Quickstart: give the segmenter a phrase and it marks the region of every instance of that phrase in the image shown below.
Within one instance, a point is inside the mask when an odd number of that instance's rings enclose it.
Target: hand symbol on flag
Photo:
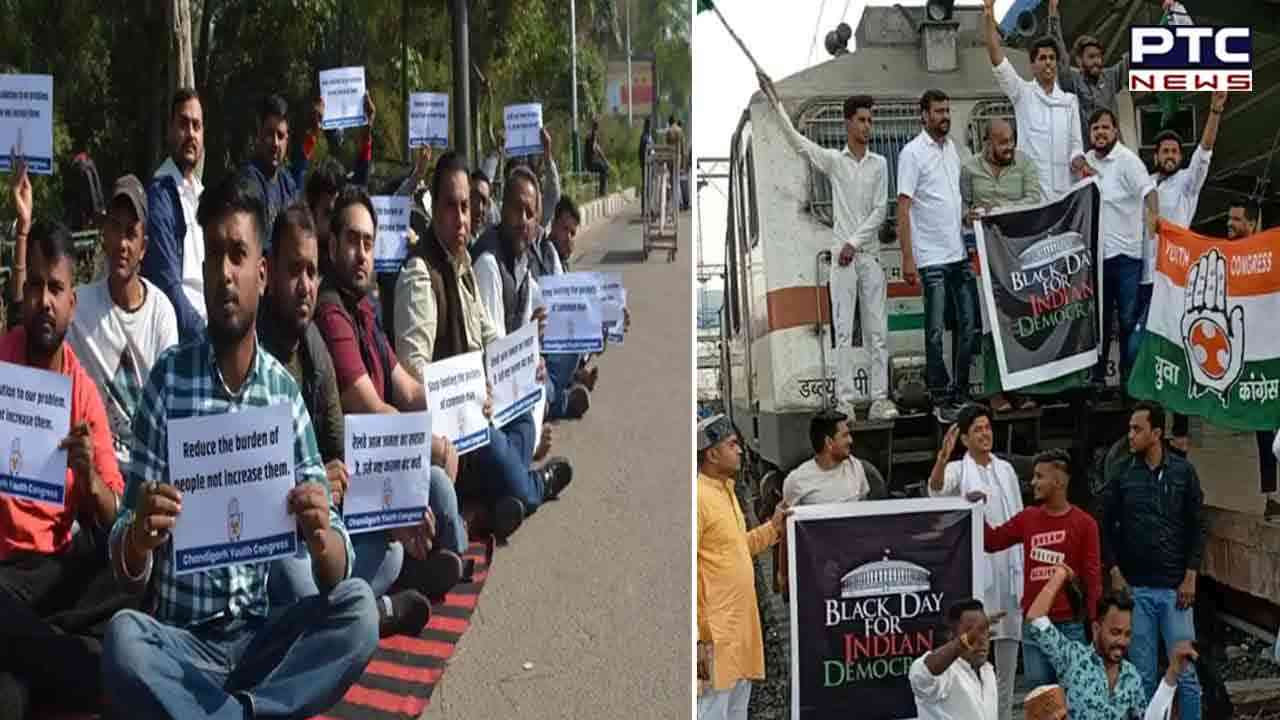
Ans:
[[[1216,394],[1224,407],[1228,404],[1229,390],[1241,374],[1244,356],[1244,311],[1241,305],[1228,309],[1226,259],[1216,248],[1203,255],[1191,266],[1186,279],[1184,312],[1181,324],[1183,344],[1192,378],[1188,393],[1193,400],[1210,391]]]

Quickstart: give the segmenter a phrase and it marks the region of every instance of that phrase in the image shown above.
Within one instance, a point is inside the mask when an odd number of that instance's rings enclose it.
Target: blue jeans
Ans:
[[[1110,329],[1118,314],[1120,351],[1121,358],[1120,381],[1123,388],[1136,357],[1141,337],[1140,324],[1145,317],[1145,309],[1141,300],[1140,285],[1142,270],[1142,260],[1125,256],[1117,256],[1104,261],[1103,267],[1104,307],[1103,330],[1100,361],[1095,371],[1095,381],[1105,382],[1107,364],[1110,348]]]
[[[369,584],[375,598],[384,595],[400,574],[404,558],[403,547],[397,542],[392,542],[386,530],[350,535],[355,557],[351,573],[353,578],[358,578]],[[268,577],[268,595],[273,617],[302,599],[320,593],[312,572],[312,563],[309,554],[278,559],[272,563]]]
[[[1179,642],[1195,640],[1193,608],[1177,609],[1177,590],[1166,588],[1133,587],[1132,592],[1134,603],[1131,643],[1127,654],[1142,679],[1147,698],[1153,697],[1160,679],[1158,672],[1158,653],[1161,646],[1167,649]],[[1182,720],[1199,720],[1201,716],[1201,689],[1195,667],[1190,664],[1178,679],[1177,693]]]
[[[400,543],[392,541],[389,533],[384,530],[350,535],[355,556],[351,575],[369,583],[375,597],[383,596],[399,576],[404,563],[404,550]],[[459,512],[458,503],[452,482],[442,468],[432,466],[429,475],[430,485],[428,505],[436,517],[437,545],[461,555],[466,546],[466,529]],[[273,563],[268,580],[268,588],[271,607],[285,607],[301,599],[319,592],[312,573],[310,556],[281,558]]]
[[[969,394],[969,373],[978,335],[973,274],[968,261],[963,260],[952,263],[920,268],[919,273],[923,284],[926,331],[926,380],[935,403],[944,398],[957,401],[967,398]],[[955,374],[954,384],[950,381],[943,354],[943,340],[948,302],[956,322],[952,335],[952,368]]]
[[[311,717],[332,708],[359,677],[374,653],[378,640],[378,615],[372,591],[364,580],[353,578],[338,583],[329,593],[305,598],[274,619],[236,618],[188,630],[163,623],[143,613],[127,609],[116,614],[107,626],[102,663],[103,678],[113,716],[135,718],[180,718]]]
[[[1026,687],[1033,688],[1043,685],[1057,683],[1057,674],[1047,656],[1043,653],[1038,644],[1033,641],[1027,631],[1028,625],[1024,627],[1023,644],[1023,660],[1024,682]],[[1087,643],[1084,625],[1079,622],[1054,623],[1055,628],[1068,639],[1082,643]]]
[[[530,469],[535,444],[534,429],[531,413],[527,412],[501,428],[490,428],[490,443],[464,456],[465,465],[459,485],[459,493],[465,497],[471,497],[491,502],[505,496],[515,497],[525,505],[526,512],[532,512],[542,503],[544,490],[541,475]]]
[[[430,475],[429,506],[435,518],[436,530],[436,546],[462,555],[468,544],[467,533],[465,525],[460,513],[456,489],[453,482],[441,467],[432,466]]]
[[[583,356],[579,354],[549,354],[544,356],[546,364],[547,378],[547,419],[561,419],[566,417],[567,409],[568,390],[573,384],[574,374],[578,367]]]

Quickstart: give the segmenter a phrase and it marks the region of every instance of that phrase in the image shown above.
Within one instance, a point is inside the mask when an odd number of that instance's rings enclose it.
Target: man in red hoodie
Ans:
[[[1056,565],[1062,564],[1081,569],[1079,575],[1083,586],[1084,602],[1073,603],[1065,594],[1056,596],[1047,617],[1063,635],[1079,642],[1086,642],[1084,619],[1078,616],[1082,609],[1092,621],[1101,591],[1100,539],[1097,523],[1088,513],[1068,502],[1067,491],[1070,480],[1070,459],[1064,450],[1048,450],[1035,457],[1033,484],[1036,505],[1025,509],[997,528],[986,526],[984,538],[986,552],[998,552],[1020,543],[1023,547],[1025,571],[1022,606],[1025,613],[1042,588],[1051,578]],[[1024,678],[1029,687],[1055,683],[1056,674],[1039,646],[1024,633],[1023,654]]]

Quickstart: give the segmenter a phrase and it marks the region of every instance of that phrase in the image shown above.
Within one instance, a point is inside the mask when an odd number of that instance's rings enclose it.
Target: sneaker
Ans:
[[[590,407],[590,394],[588,388],[581,384],[575,384],[568,391],[568,396],[566,402],[566,415],[570,418],[579,418],[583,417]]]
[[[951,402],[948,402],[935,406],[933,414],[940,423],[948,425],[955,423],[957,421],[961,406]]]
[[[1264,521],[1269,524],[1280,525],[1280,503],[1269,496],[1266,501],[1266,505],[1264,513]]]
[[[872,421],[891,421],[897,419],[899,415],[899,411],[893,402],[886,398],[873,401],[869,411],[868,419]]]
[[[444,549],[435,549],[421,562],[405,562],[399,580],[404,585],[410,586],[430,598],[441,598],[462,579],[464,570],[462,558],[454,552]]]
[[[414,636],[419,636],[428,623],[431,615],[430,604],[426,596],[416,590],[401,590],[392,595],[379,597],[379,637],[383,638],[399,634]]]
[[[544,501],[555,500],[571,482],[573,473],[571,465],[567,459],[562,457],[553,457],[539,471],[542,475],[544,487]]]
[[[495,502],[491,512],[491,530],[499,542],[505,542],[521,525],[525,516],[525,507],[523,502],[513,496],[505,496],[500,498]]]

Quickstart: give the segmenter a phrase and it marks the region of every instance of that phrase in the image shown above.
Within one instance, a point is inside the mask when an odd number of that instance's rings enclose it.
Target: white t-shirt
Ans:
[[[1105,158],[1099,158],[1095,150],[1090,150],[1086,155],[1086,161],[1097,174],[1102,203],[1099,215],[1099,228],[1102,239],[1105,260],[1122,255],[1141,260],[1143,256],[1144,201],[1147,194],[1155,189],[1155,184],[1139,157],[1121,143],[1117,143]]]
[[[815,459],[810,459],[790,472],[783,483],[783,500],[789,506],[851,502],[864,499],[871,490],[861,463],[855,458],[851,457],[830,470],[823,470],[817,464]]]
[[[923,131],[904,147],[900,154],[898,169],[897,192],[912,199],[909,214],[912,255],[918,269],[951,263],[965,259],[967,255],[962,236],[962,203],[960,195],[960,161],[954,144],[948,136],[941,145]]]
[[[161,352],[177,343],[178,335],[175,311],[170,301],[155,285],[140,277],[144,290],[144,301],[136,311],[129,312],[115,305],[110,296],[107,278],[77,289],[77,307],[67,333],[67,339],[82,365],[98,386],[114,439],[114,450],[122,467],[129,462],[132,439],[132,418],[150,371]]]

